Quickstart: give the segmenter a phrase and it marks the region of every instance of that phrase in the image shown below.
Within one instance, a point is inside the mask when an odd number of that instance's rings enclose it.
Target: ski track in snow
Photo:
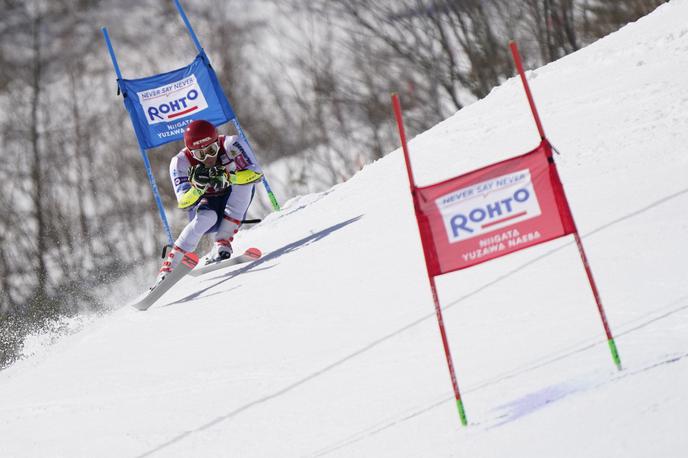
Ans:
[[[497,414],[496,423],[484,429],[489,430],[503,425],[571,395],[586,391],[670,364],[676,363],[688,357],[688,352],[669,356],[641,367],[625,368],[621,373],[601,377],[602,381],[597,383],[585,382],[566,382],[557,386],[545,387],[522,398],[500,406],[495,410],[503,410],[507,412]],[[454,400],[454,395],[450,394],[413,412],[400,412],[382,424],[375,424],[327,447],[314,452],[311,456],[315,457],[324,456],[353,444],[367,439],[401,423],[414,419]],[[586,343],[569,351],[556,353],[543,360],[534,361],[530,364],[496,376],[464,391],[463,396],[510,379],[532,372],[586,351],[606,346],[606,340],[601,339],[593,343]],[[622,345],[622,337],[681,311],[688,310],[688,295],[669,305],[679,302],[684,304],[665,312],[658,316],[646,320],[629,329],[616,334],[617,341]],[[481,422],[470,422],[470,426],[481,426]]]

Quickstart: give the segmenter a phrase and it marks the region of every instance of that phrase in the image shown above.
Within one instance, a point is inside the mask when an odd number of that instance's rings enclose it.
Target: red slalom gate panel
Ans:
[[[575,232],[575,226],[552,158],[551,147],[544,139],[537,148],[530,152],[427,187],[416,188],[417,209],[424,246],[433,248],[428,260],[431,275],[438,275],[462,269]]]

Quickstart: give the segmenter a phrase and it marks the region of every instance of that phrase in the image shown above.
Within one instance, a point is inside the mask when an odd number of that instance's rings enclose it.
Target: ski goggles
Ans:
[[[203,148],[197,149],[192,149],[191,152],[194,157],[195,158],[200,161],[204,161],[207,157],[215,157],[219,150],[219,144],[216,142],[214,142],[209,145]]]

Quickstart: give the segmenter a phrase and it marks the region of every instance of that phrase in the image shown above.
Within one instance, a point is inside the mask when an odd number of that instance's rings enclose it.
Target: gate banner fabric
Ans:
[[[204,54],[199,54],[190,65],[174,71],[139,79],[119,79],[119,86],[123,93],[125,105],[131,117],[139,144],[145,149],[153,148],[174,141],[182,139],[185,127],[193,120],[204,119],[217,126],[235,118],[235,114],[226,97],[213,70]]]
[[[429,269],[432,275],[438,275],[462,269],[541,243],[575,232],[575,225],[553,160],[551,146],[544,140],[537,148],[530,152],[430,186],[416,188],[415,197],[424,249],[429,252]]]

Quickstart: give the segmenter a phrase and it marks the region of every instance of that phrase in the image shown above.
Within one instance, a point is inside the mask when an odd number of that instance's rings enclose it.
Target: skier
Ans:
[[[255,191],[255,185],[263,176],[250,146],[238,136],[218,135],[218,131],[210,122],[203,120],[195,120],[188,125],[184,133],[184,147],[170,162],[170,175],[180,208],[188,209],[190,221],[177,238],[167,257],[162,264],[156,283],[159,284],[180,262],[184,254],[195,250],[203,235],[210,231],[216,231],[214,247],[208,255],[208,263],[228,259],[232,256],[231,242],[247,212]]]

